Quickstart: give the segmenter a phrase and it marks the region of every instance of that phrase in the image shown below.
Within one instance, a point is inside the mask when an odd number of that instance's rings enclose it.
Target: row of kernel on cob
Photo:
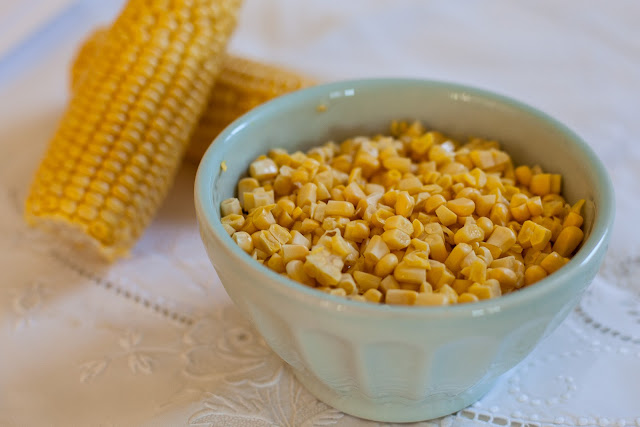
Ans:
[[[96,31],[81,49],[72,68],[72,96],[68,107],[40,165],[26,201],[25,217],[30,224],[50,229],[66,239],[96,248],[101,255],[111,260],[128,252],[150,222],[169,189],[183,154],[197,162],[218,132],[238,116],[268,99],[312,83],[294,74],[224,54],[226,42],[234,27],[241,0],[174,1],[150,0],[130,0],[111,27]]]
[[[238,197],[221,202],[222,224],[234,241],[258,262],[296,281],[332,294],[364,301],[412,305],[441,305],[473,302],[502,295],[532,284],[561,268],[583,240],[581,208],[583,200],[570,207],[561,195],[561,175],[545,173],[538,167],[520,166],[515,168],[509,155],[500,149],[497,142],[474,138],[463,145],[435,131],[425,131],[420,123],[393,122],[391,136],[356,137],[337,144],[330,142],[305,153],[274,150],[250,164],[249,176],[238,181]]]
[[[225,53],[222,59],[221,71],[210,94],[208,104],[189,142],[185,156],[190,161],[198,163],[209,145],[218,134],[235,119],[259,105],[278,96],[316,84],[314,80],[283,68]],[[107,29],[100,28],[92,32],[76,55],[71,71],[71,84],[72,88],[76,86],[90,66],[93,57],[99,50],[100,43],[107,34]]]

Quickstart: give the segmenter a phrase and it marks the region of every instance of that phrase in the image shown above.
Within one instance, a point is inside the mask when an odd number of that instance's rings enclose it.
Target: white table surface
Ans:
[[[129,258],[107,267],[67,251],[54,240],[28,229],[22,221],[22,205],[31,176],[66,104],[71,56],[87,31],[113,18],[123,1],[78,0],[54,19],[42,25],[0,58],[0,426],[60,426],[199,425],[222,426],[371,426],[386,425],[353,418],[333,410],[308,394],[232,306],[199,242],[192,203],[193,166],[185,165],[156,219]],[[524,101],[558,118],[585,138],[607,165],[617,191],[617,223],[604,268],[578,307],[554,334],[478,403],[452,416],[418,424],[428,426],[565,425],[640,426],[640,73],[640,4],[636,0],[511,2],[393,0],[247,0],[230,50],[309,73],[321,80],[382,76],[410,76],[454,81],[490,89]]]

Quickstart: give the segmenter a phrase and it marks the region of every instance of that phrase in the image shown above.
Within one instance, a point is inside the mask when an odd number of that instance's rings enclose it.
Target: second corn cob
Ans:
[[[278,96],[316,84],[313,80],[289,70],[233,55],[223,54],[221,71],[210,94],[208,104],[193,134],[185,155],[187,159],[198,164],[202,156],[215,137],[228,125],[234,120],[251,109]],[[71,68],[72,88],[76,87],[83,77],[87,67],[91,66],[92,58],[99,53],[100,45],[104,39],[106,30],[101,28],[91,33],[77,54]]]
[[[234,120],[255,107],[281,95],[316,84],[313,80],[282,68],[231,55],[226,55],[223,61],[223,66],[210,97],[208,105],[193,135],[187,150],[186,159],[198,163],[206,150],[215,137]]]
[[[101,254],[111,259],[127,253],[149,223],[167,193],[190,138],[205,107],[219,69],[224,49],[235,24],[241,0],[205,0],[197,1],[130,0],[106,34],[100,45],[100,55],[95,55],[75,85],[70,102],[33,181],[26,203],[25,216],[29,223],[51,229],[64,238],[97,248]]]

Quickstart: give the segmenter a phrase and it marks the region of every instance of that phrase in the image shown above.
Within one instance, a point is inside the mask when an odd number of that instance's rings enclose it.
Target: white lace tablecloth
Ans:
[[[349,417],[317,401],[303,388],[230,303],[199,241],[192,200],[194,166],[185,165],[158,216],[128,259],[107,267],[61,248],[55,240],[27,228],[22,221],[22,205],[30,177],[64,107],[68,91],[68,65],[74,49],[88,30],[112,18],[123,1],[86,0],[78,2],[0,62],[0,426],[33,426],[378,426],[382,424]],[[300,70],[324,80],[380,76],[405,76],[441,79],[483,87],[522,100],[557,117],[586,139],[606,164],[617,190],[617,223],[605,266],[581,303],[556,332],[477,404],[442,419],[416,424],[427,426],[640,426],[640,167],[640,3],[636,0],[514,2],[510,1],[464,2],[409,0],[246,0],[232,50]]]

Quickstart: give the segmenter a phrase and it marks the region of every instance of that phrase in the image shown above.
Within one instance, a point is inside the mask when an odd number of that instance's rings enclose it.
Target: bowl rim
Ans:
[[[423,317],[430,315],[453,317],[475,317],[500,312],[539,298],[556,290],[579,276],[579,272],[601,252],[606,250],[611,233],[615,214],[614,189],[604,165],[589,145],[579,136],[565,125],[544,112],[515,99],[484,89],[462,84],[439,80],[408,78],[374,78],[335,81],[299,90],[276,98],[257,107],[235,120],[220,133],[206,151],[198,167],[195,183],[194,194],[199,227],[208,227],[218,246],[238,262],[244,264],[256,274],[264,275],[270,279],[260,286],[267,285],[287,299],[293,299],[306,304],[319,305],[328,310],[358,312],[380,316]],[[237,245],[225,231],[220,221],[215,220],[213,200],[210,196],[222,161],[222,150],[239,131],[264,117],[279,115],[281,109],[286,110],[295,106],[317,101],[332,92],[350,89],[361,90],[372,90],[385,87],[404,87],[408,86],[449,91],[465,102],[473,99],[522,111],[558,131],[583,154],[594,171],[594,182],[598,188],[594,201],[596,206],[593,225],[590,234],[577,253],[563,268],[532,286],[499,297],[470,304],[459,304],[443,306],[410,306],[378,304],[350,300],[344,297],[331,295],[306,286],[284,276],[255,261]]]

